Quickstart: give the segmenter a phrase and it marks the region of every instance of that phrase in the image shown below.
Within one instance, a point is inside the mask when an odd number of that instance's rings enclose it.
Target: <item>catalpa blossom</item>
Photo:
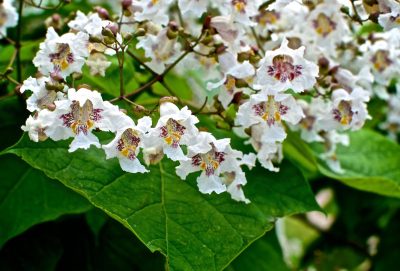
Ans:
[[[251,126],[251,136],[248,141],[253,147],[257,151],[256,157],[262,166],[270,171],[277,172],[279,171],[279,168],[274,166],[274,162],[279,163],[283,159],[282,148],[282,144],[276,142],[272,143],[268,143],[263,141],[265,126],[262,124],[258,124]]]
[[[146,21],[151,21],[156,24],[162,25],[166,25],[169,21],[168,10],[169,6],[174,0],[143,0],[141,1],[132,1],[132,4],[134,12],[134,16],[135,20],[139,22]]]
[[[400,63],[399,59],[400,54],[400,50],[392,45],[395,45],[389,42],[387,36],[382,36],[382,39],[377,40],[374,44],[366,44],[360,48],[364,53],[364,59],[366,64],[370,67],[371,71],[374,76],[375,80],[379,83],[386,86],[390,81],[394,77],[399,75]]]
[[[85,62],[85,59],[88,55],[87,43],[88,41],[88,34],[79,31],[77,34],[69,33],[59,36],[55,31],[53,27],[49,27],[47,32],[45,41],[40,44],[40,49],[39,51],[33,60],[34,65],[37,67],[42,74],[47,75],[54,73],[64,78],[74,72],[80,73]]]
[[[12,4],[13,0],[4,0],[0,2],[0,39],[2,35],[3,36],[6,36],[6,32],[7,28],[13,27],[17,25],[18,21],[18,13],[17,13],[15,8]]]
[[[220,87],[222,87],[218,95],[218,100],[220,101],[224,108],[227,108],[233,99],[235,94],[241,91],[243,89],[237,87],[237,81],[242,80],[247,83],[251,84],[253,80],[255,74],[255,70],[253,66],[247,61],[240,63],[236,60],[236,56],[229,52],[226,52],[218,56],[218,57],[222,72],[224,73],[223,79],[218,82],[214,83],[209,82],[206,87],[210,90]]]
[[[179,177],[186,180],[187,175],[193,172],[201,171],[200,175],[197,179],[197,184],[200,192],[210,194],[213,192],[219,194],[226,191],[230,192],[235,199],[247,202],[243,194],[239,190],[246,182],[246,180],[241,173],[240,165],[247,162],[242,162],[243,158],[243,154],[239,151],[231,149],[230,145],[230,139],[227,138],[218,140],[208,132],[200,132],[196,139],[195,144],[188,147],[188,155],[189,159],[181,160],[180,165],[176,168],[176,172]],[[234,187],[230,187],[230,185],[234,185]]]
[[[327,113],[319,121],[321,129],[326,131],[339,130],[343,130],[348,129],[357,130],[361,128],[364,124],[366,120],[370,118],[368,114],[366,103],[369,101],[369,96],[368,92],[359,87],[357,87],[351,91],[351,93],[343,89],[337,89],[333,91],[332,96],[332,103],[328,103],[326,106]]]
[[[160,146],[167,157],[174,161],[181,160],[185,160],[186,158],[181,148],[181,145],[193,145],[196,141],[196,137],[198,134],[198,130],[195,125],[198,121],[197,117],[193,116],[191,111],[186,106],[180,109],[174,104],[169,102],[165,102],[160,105],[160,118],[155,128],[150,131],[149,137],[149,141],[152,142],[152,146],[156,147]]]
[[[32,141],[37,142],[46,140],[48,138],[45,132],[46,128],[43,124],[42,120],[36,116],[29,116],[25,124],[21,128],[23,131],[28,132],[29,137]],[[43,110],[43,111],[42,115],[49,114],[51,114],[51,112],[47,110]]]
[[[183,16],[190,15],[188,14],[193,15],[193,16],[198,18],[199,17],[205,12],[206,12],[208,4],[209,4],[209,0],[178,0],[178,4]]]
[[[400,28],[400,3],[393,0],[385,0],[386,4],[388,5],[389,11],[379,15],[378,20],[379,24],[383,27],[385,31],[395,28]]]
[[[86,63],[90,70],[90,74],[93,75],[99,75],[104,77],[105,75],[106,70],[111,64],[112,63],[106,59],[108,58],[104,55],[100,53],[92,53],[94,54],[90,54],[90,55],[86,61]]]
[[[90,35],[90,36],[101,37],[102,35],[102,29],[106,27],[112,23],[110,21],[101,19],[98,13],[93,13],[86,15],[80,11],[77,11],[77,13],[75,19],[69,22],[68,25],[71,29],[78,31],[84,32]]]
[[[150,129],[152,122],[150,117],[144,117],[138,120],[138,124],[136,126],[133,121],[130,117],[126,116],[121,118],[121,120],[118,124],[118,128],[116,133],[116,137],[108,144],[101,147],[105,150],[107,160],[108,159],[115,157],[119,158],[119,162],[121,167],[124,171],[132,173],[143,173],[148,171],[140,162],[137,157],[139,153],[140,149],[144,147],[146,135]]]
[[[316,78],[318,75],[319,69],[317,65],[303,58],[305,47],[303,46],[295,50],[288,47],[288,40],[284,38],[279,49],[271,51],[267,51],[260,63],[260,67],[257,71],[257,84],[268,87],[277,91],[284,91],[288,89],[291,89],[296,92],[300,92],[313,87],[316,82]]]
[[[180,51],[181,47],[176,39],[170,39],[167,35],[167,28],[165,28],[156,35],[149,34],[143,37],[139,37],[139,41],[136,48],[143,48],[145,52],[145,56],[152,59],[151,61],[146,63],[151,69],[157,73],[162,73],[165,69],[167,65],[173,63],[180,55]]]
[[[318,5],[310,14],[307,20],[307,26],[305,30],[305,37],[318,46],[322,48],[323,51],[327,53],[331,56],[336,56],[336,46],[341,43],[344,39],[348,37],[350,33],[346,22],[340,10],[341,6],[335,1],[326,1],[323,3]]]
[[[233,21],[237,22],[241,24],[251,26],[255,25],[255,22],[250,19],[258,14],[258,8],[262,2],[261,0],[254,0],[250,1],[246,0],[220,0],[216,1],[219,9],[223,15],[228,15],[232,16]]]
[[[341,166],[340,162],[336,154],[337,145],[342,144],[340,145],[347,146],[350,144],[350,140],[348,135],[346,134],[341,134],[333,130],[328,132],[324,135],[324,136],[326,144],[330,148],[325,152],[321,154],[320,153],[320,158],[324,160],[329,168],[333,171],[337,173],[341,174],[345,173]]]
[[[256,124],[262,124],[264,128],[263,135],[261,139],[263,142],[268,143],[282,142],[286,137],[286,132],[281,122],[284,121],[293,124],[297,124],[304,115],[301,108],[293,97],[292,95],[265,90],[259,93],[251,95],[249,100],[240,106],[236,118],[236,123],[245,127],[249,127]]]
[[[96,129],[115,132],[118,124],[123,121],[125,115],[119,111],[118,107],[112,104],[107,101],[103,101],[100,93],[83,88],[78,90],[72,89],[68,89],[67,99],[54,102],[56,106],[55,110],[50,112],[46,109],[40,111],[38,117],[42,122],[42,126],[46,127],[45,132],[47,136],[56,141],[66,139],[72,137],[74,138],[70,145],[69,151],[72,152],[80,148],[87,149],[92,145],[100,147],[99,139],[91,132]]]
[[[39,111],[53,105],[55,101],[63,99],[65,95],[61,91],[57,92],[53,89],[47,89],[46,86],[47,83],[52,83],[52,79],[48,77],[44,77],[36,78],[30,77],[24,81],[20,89],[20,92],[23,93],[27,90],[31,90],[32,94],[26,101],[27,105],[27,108],[30,112]],[[68,89],[65,85],[64,90]]]

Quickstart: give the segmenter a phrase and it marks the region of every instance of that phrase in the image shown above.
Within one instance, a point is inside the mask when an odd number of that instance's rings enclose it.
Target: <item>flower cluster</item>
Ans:
[[[122,170],[133,173],[143,173],[149,171],[140,160],[148,164],[157,163],[164,156],[180,163],[175,172],[184,180],[189,173],[201,171],[197,181],[201,193],[219,193],[227,191],[234,200],[249,202],[241,189],[247,182],[242,166],[253,167],[256,159],[266,169],[277,172],[283,156],[282,147],[289,130],[298,131],[305,142],[322,142],[326,150],[319,155],[331,169],[339,173],[343,171],[336,157],[336,146],[350,144],[347,132],[361,129],[370,117],[366,106],[370,99],[382,99],[388,102],[387,120],[381,125],[394,139],[400,130],[400,84],[395,80],[400,74],[400,2],[392,0],[379,0],[371,6],[368,1],[310,1],[176,0],[122,0],[116,8],[117,16],[110,16],[106,9],[97,7],[88,15],[78,11],[75,18],[66,23],[71,31],[61,35],[51,26],[33,62],[41,75],[25,80],[20,90],[33,92],[26,102],[32,114],[23,127],[34,141],[47,139],[58,140],[73,138],[69,150],[88,149],[91,145],[104,149],[107,159],[118,157]],[[110,101],[104,101],[100,93],[86,86],[75,89],[71,79],[81,74],[84,65],[88,66],[92,75],[105,76],[110,65],[109,57],[117,57],[122,83],[124,58],[128,54],[154,78],[132,93],[139,96],[157,81],[176,98],[181,107],[161,99],[158,103],[159,110],[148,110],[131,99],[132,95],[120,85],[120,96]],[[245,154],[231,148],[229,139],[217,139],[209,132],[200,129],[197,114],[210,115],[230,128],[252,146],[255,153]],[[178,89],[171,89],[163,79],[171,71],[182,76],[193,89],[193,100],[182,100]],[[5,1],[0,6],[0,30],[15,23],[12,7]],[[128,102],[148,115],[134,121],[131,116],[111,103],[115,101]],[[98,130],[115,133],[113,141],[102,144],[95,134]],[[380,24],[382,31],[365,35],[365,24]],[[189,110],[188,105],[195,108],[196,114]],[[233,112],[234,117],[228,118],[228,112]]]

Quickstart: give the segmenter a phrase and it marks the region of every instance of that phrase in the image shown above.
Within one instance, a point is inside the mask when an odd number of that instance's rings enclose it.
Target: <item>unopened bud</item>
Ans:
[[[55,81],[62,82],[64,79],[63,78],[59,73],[55,72],[51,72],[50,75],[51,78]]]
[[[243,79],[236,79],[235,82],[235,87],[237,88],[241,88],[248,87],[248,83]]]
[[[115,43],[115,39],[116,38],[112,37],[105,36],[103,40],[105,44],[110,45]]]
[[[132,40],[133,36],[131,33],[126,33],[125,35],[124,33],[123,39],[124,37],[124,41],[128,41]]]
[[[218,56],[219,55],[225,52],[227,48],[226,46],[222,44],[219,44],[215,46],[215,52]]]
[[[114,35],[111,29],[107,27],[105,28],[103,28],[101,32],[101,34],[105,37],[111,38],[114,39]]]
[[[83,88],[83,89],[87,89],[91,90],[93,88],[89,85],[85,84],[81,84],[77,86],[77,89],[78,91]]]
[[[132,0],[123,0],[121,3],[123,9],[125,10],[129,9],[132,5]]]
[[[90,36],[89,38],[89,42],[94,43],[101,43],[102,41],[102,39],[96,36]]]
[[[49,104],[47,104],[46,107],[49,111],[54,111],[56,109],[56,105],[53,103]]]
[[[146,30],[143,28],[138,28],[135,33],[135,36],[139,37],[140,36],[144,36],[146,34]]]
[[[118,25],[117,25],[113,23],[108,25],[107,24],[106,28],[111,30],[112,34],[115,36],[117,35],[118,31],[119,30]]]
[[[78,80],[82,79],[83,76],[82,73],[74,72],[72,75],[72,76],[74,80]]]
[[[251,55],[249,60],[251,64],[257,64],[261,59],[262,58],[258,55]]]
[[[238,53],[237,59],[239,62],[243,62],[247,60],[249,60],[250,56],[250,53],[248,52],[242,52]]]
[[[175,97],[171,96],[164,96],[166,97],[162,97],[159,101],[159,105],[160,104],[167,102],[175,103],[179,100]]]
[[[324,73],[329,69],[329,60],[327,58],[323,57],[322,57],[318,59],[318,65],[321,71]]]
[[[105,19],[105,20],[109,19],[109,13],[106,9],[102,7],[96,6],[94,9],[98,14],[100,18]]]

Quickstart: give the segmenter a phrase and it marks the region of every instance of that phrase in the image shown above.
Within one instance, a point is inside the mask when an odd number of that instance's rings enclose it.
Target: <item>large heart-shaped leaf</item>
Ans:
[[[0,158],[0,170],[1,174],[0,191],[0,224],[0,247],[9,239],[17,235],[36,224],[55,219],[62,215],[80,213],[89,210],[91,206],[88,201],[65,187],[57,181],[49,179],[46,175],[38,170],[33,168],[19,158],[13,155],[2,155]]]
[[[233,201],[226,193],[221,195],[203,195],[197,189],[194,175],[182,182],[174,173],[176,164],[168,160],[164,160],[157,165],[150,167],[150,174],[129,174],[122,171],[116,159],[106,160],[102,150],[93,148],[87,151],[80,150],[73,153],[68,152],[68,142],[53,142],[49,140],[41,143],[32,143],[26,135],[9,152],[19,155],[32,166],[41,170],[50,177],[57,179],[70,188],[85,196],[92,204],[101,209],[127,227],[152,251],[159,251],[166,256],[170,270],[221,270],[231,262],[235,257],[255,240],[272,228],[275,218],[319,208],[307,183],[300,172],[289,163],[283,163],[281,173],[271,173],[263,169],[255,169],[248,173],[249,184],[245,188],[246,195],[253,201],[248,205]]]
[[[342,174],[332,172],[321,160],[319,166],[320,172],[327,176],[340,181],[352,187],[362,190],[388,196],[400,197],[400,146],[389,139],[375,132],[368,130],[362,130],[350,134],[350,146],[338,146],[337,155],[342,167],[346,171]]]

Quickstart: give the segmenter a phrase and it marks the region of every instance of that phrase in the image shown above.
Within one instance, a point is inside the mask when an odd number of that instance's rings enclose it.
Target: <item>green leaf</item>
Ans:
[[[302,170],[302,171],[307,177],[311,177],[315,176],[318,171],[317,162],[316,158],[312,151],[309,147],[301,138],[298,133],[293,132],[288,129],[288,135],[286,139],[283,144],[283,149],[285,157],[286,157]]]
[[[26,107],[25,102],[19,99],[15,95],[10,97],[0,99],[0,150],[2,150],[10,145],[15,144],[22,134],[21,125],[24,124],[28,114]]]
[[[272,228],[275,218],[319,208],[309,187],[299,171],[289,163],[283,163],[281,173],[272,173],[262,169],[255,169],[248,173],[249,184],[245,188],[245,192],[252,201],[249,205],[233,201],[227,193],[219,195],[203,195],[198,191],[195,181],[196,175],[192,174],[186,181],[180,180],[174,173],[176,164],[168,160],[150,168],[151,174],[129,174],[122,171],[116,159],[106,161],[102,150],[93,148],[87,151],[80,150],[73,153],[68,152],[68,141],[54,142],[49,140],[41,143],[32,143],[25,134],[18,144],[8,151],[20,156],[32,166],[41,170],[50,177],[57,179],[67,186],[88,198],[90,202],[130,229],[152,251],[159,251],[166,256],[170,270],[220,270],[227,266],[232,260],[254,241]]]
[[[256,271],[260,270],[267,271],[288,271],[290,270],[284,261],[283,256],[282,250],[279,243],[276,235],[274,231],[270,231],[261,238],[256,241],[237,258],[231,264],[226,271],[244,270],[251,271]]]
[[[0,158],[0,170],[1,174],[0,193],[0,223],[0,247],[9,239],[19,234],[34,225],[46,221],[53,220],[62,215],[67,214],[84,212],[92,207],[87,200],[65,188],[62,184],[50,179],[44,174],[38,170],[34,169],[17,157],[12,155],[2,155]]]
[[[345,184],[358,189],[388,196],[400,197],[400,146],[389,139],[375,132],[367,130],[362,130],[350,134],[350,144],[348,147],[339,145],[337,151],[337,156],[340,161],[342,167],[345,171],[344,174],[338,174],[333,172],[320,160],[319,168],[322,174],[345,183]]]

